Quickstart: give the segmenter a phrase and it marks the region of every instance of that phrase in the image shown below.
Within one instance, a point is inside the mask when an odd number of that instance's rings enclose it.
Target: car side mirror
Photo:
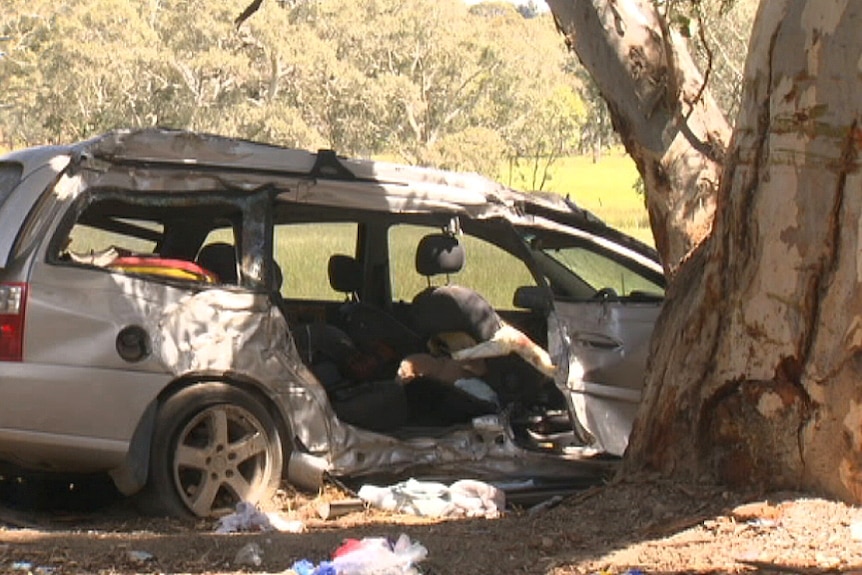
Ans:
[[[515,307],[523,309],[528,309],[543,315],[548,315],[553,306],[553,296],[549,288],[542,286],[520,286],[515,291],[513,303]]]

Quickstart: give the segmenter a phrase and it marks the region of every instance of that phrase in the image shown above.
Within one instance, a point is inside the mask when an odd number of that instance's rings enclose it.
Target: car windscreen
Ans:
[[[664,296],[665,285],[664,278],[660,273],[641,264],[635,256],[627,257],[625,250],[615,251],[608,246],[592,241],[587,237],[570,236],[566,234],[535,230],[531,230],[525,237],[535,259],[555,293],[559,296],[566,296],[578,299],[588,298],[600,290],[612,289],[614,293],[621,297],[647,300],[660,299]]]

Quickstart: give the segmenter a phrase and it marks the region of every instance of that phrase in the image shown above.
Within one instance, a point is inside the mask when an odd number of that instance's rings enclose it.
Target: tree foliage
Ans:
[[[329,147],[343,154],[364,156],[386,154],[406,161],[479,171],[496,178],[502,160],[529,161],[542,168],[525,187],[540,187],[554,158],[573,151],[588,115],[580,79],[568,72],[572,64],[548,14],[518,11],[508,3],[489,3],[471,7],[458,0],[387,0],[262,2],[257,13],[237,27],[233,22],[249,2],[242,0],[213,3],[202,0],[9,0],[0,17],[3,56],[0,60],[0,134],[5,148],[76,140],[119,127],[162,126],[200,130],[308,148]]]

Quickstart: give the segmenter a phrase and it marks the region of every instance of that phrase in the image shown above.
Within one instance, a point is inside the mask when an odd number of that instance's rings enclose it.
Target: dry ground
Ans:
[[[795,493],[761,494],[730,492],[714,486],[681,484],[658,479],[644,479],[634,482],[620,482],[579,493],[544,511],[512,510],[500,519],[434,521],[362,510],[325,522],[315,512],[319,502],[341,496],[332,488],[314,499],[286,493],[280,504],[286,517],[304,521],[305,533],[270,533],[215,534],[213,522],[188,523],[140,518],[125,500],[112,499],[98,509],[70,510],[68,505],[22,505],[8,489],[0,514],[0,572],[56,574],[73,573],[283,573],[298,559],[306,558],[315,563],[325,559],[346,538],[408,535],[428,549],[428,558],[417,566],[425,575],[542,574],[621,574],[632,568],[648,574],[687,573],[862,573],[862,509]],[[236,562],[237,551],[252,541],[261,547],[263,563],[257,567],[243,567]]]

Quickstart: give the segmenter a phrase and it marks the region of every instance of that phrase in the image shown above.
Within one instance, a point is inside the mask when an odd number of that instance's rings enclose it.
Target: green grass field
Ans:
[[[551,177],[543,189],[562,195],[567,195],[580,206],[591,211],[610,225],[650,245],[654,244],[643,197],[635,189],[638,173],[633,161],[624,153],[620,151],[607,152],[596,164],[587,156],[574,156],[562,158],[554,163],[549,170]],[[517,173],[509,174],[507,165],[499,178],[502,183],[520,189],[517,183],[525,179]]]

